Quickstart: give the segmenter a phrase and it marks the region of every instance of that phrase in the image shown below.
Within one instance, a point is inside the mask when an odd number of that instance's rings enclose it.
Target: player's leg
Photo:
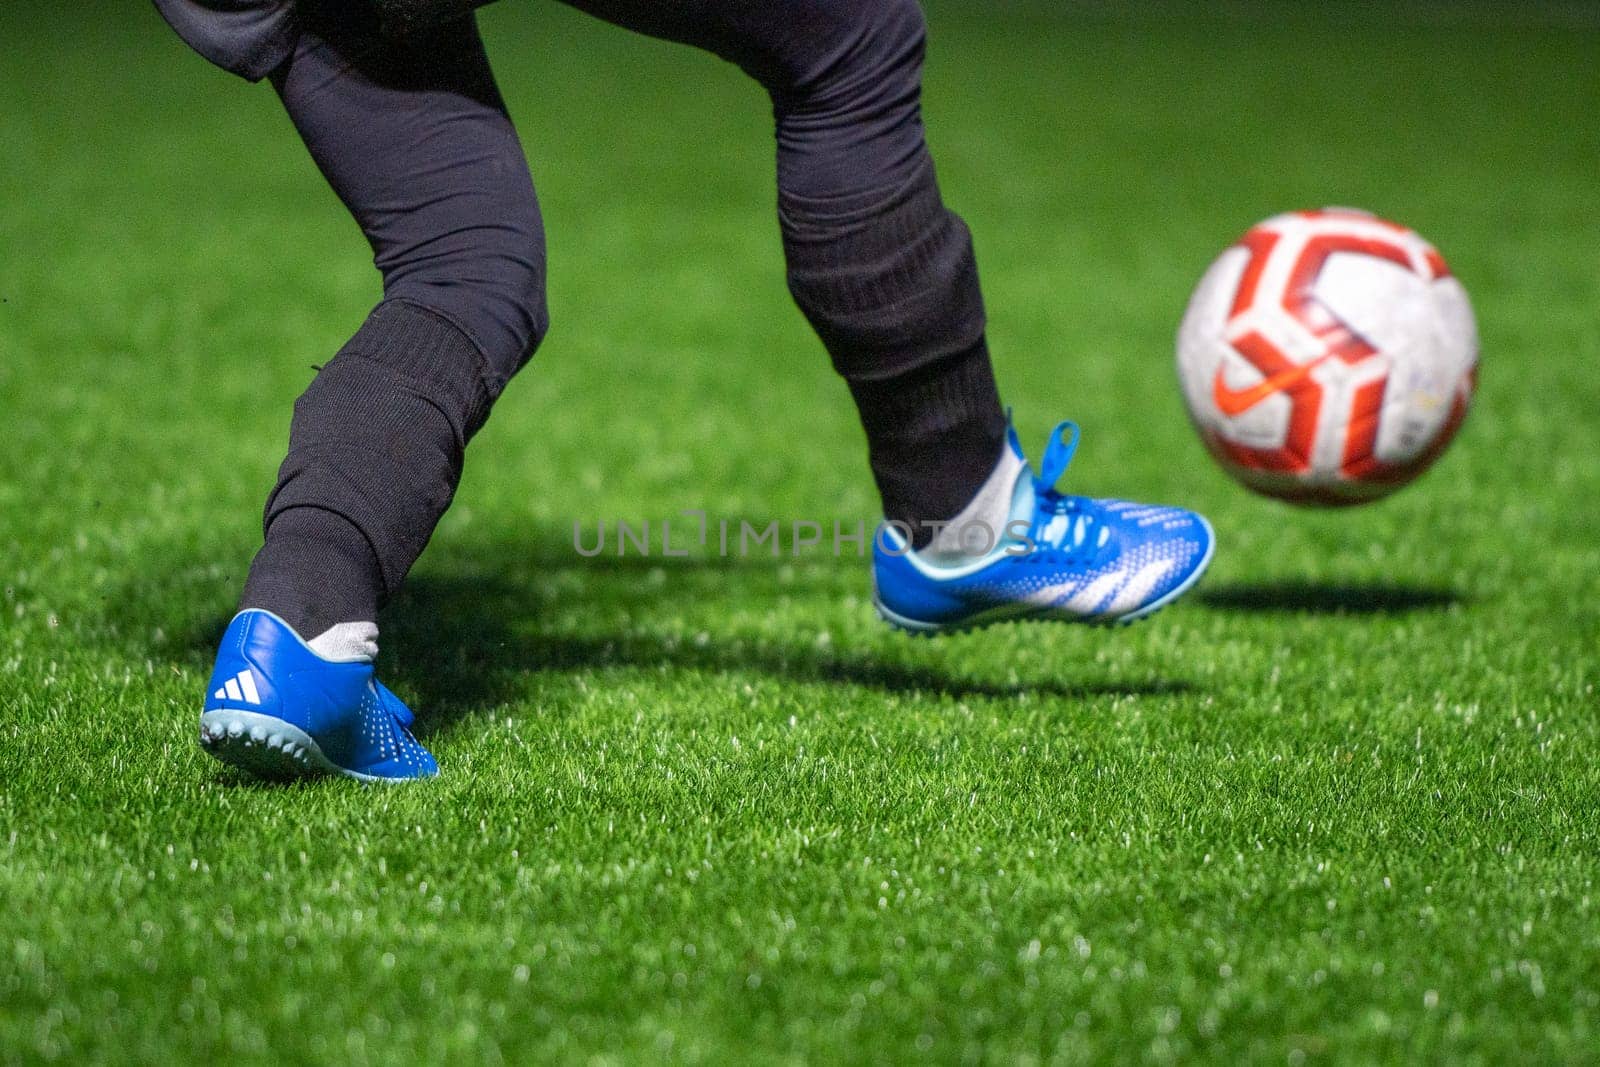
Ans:
[[[866,433],[870,460],[887,517],[912,523],[949,519],[973,501],[1004,455],[1006,425],[986,347],[984,311],[970,234],[962,220],[944,205],[924,137],[919,102],[925,26],[915,0],[801,0],[780,4],[733,0],[689,0],[665,5],[648,0],[570,0],[573,6],[648,35],[694,44],[739,65],[769,91],[775,113],[780,221],[791,291],[851,389]],[[932,532],[917,526],[917,544],[927,544]]]
[[[314,159],[369,239],[384,280],[384,298],[351,340],[321,369],[295,407],[288,452],[265,510],[265,543],[252,565],[238,616],[223,643],[203,724],[213,751],[255,768],[332,768],[380,777],[404,777],[432,771],[432,762],[405,730],[410,713],[370,678],[378,609],[404,578],[454,495],[466,445],[506,383],[534,350],[545,329],[543,228],[524,158],[470,18],[435,29],[410,45],[382,37],[372,16],[326,2],[302,14],[302,30],[290,60],[272,73],[273,82]]]
[[[1203,519],[1188,512],[1064,495],[1053,488],[1075,446],[1058,427],[1035,480],[1001,408],[985,341],[985,316],[968,228],[944,205],[925,138],[920,104],[925,25],[917,0],[793,0],[780,4],[743,0],[567,0],[575,6],[645,33],[698,45],[738,64],[769,90],[776,122],[780,219],[791,291],[828,350],[858,404],[886,517],[901,527],[887,527],[875,542],[875,599],[886,620],[914,630],[950,629],[1020,615],[1110,621],[1143,617],[1192,587],[1210,560],[1213,535]]]
[[[341,14],[304,32],[292,60],[272,76],[285,107],[319,167],[369,239],[384,283],[384,300],[341,352],[321,370],[296,405],[289,452],[265,511],[266,544],[252,567],[243,605],[270,608],[312,635],[335,623],[372,619],[418,557],[457,487],[465,444],[486,417],[491,404],[537,344],[546,326],[542,223],[523,154],[470,19],[450,24],[409,45],[384,40],[360,16]]]

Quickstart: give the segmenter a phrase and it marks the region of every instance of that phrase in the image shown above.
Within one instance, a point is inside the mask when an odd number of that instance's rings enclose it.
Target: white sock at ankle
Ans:
[[[373,662],[378,652],[377,636],[379,632],[376,624],[368,621],[338,623],[307,643],[308,647],[322,659],[332,662]]]

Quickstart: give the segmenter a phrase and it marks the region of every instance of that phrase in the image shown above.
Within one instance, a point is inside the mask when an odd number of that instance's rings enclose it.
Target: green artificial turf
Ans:
[[[858,559],[579,558],[570,545],[573,519],[664,519],[687,507],[742,518],[871,519],[874,498],[849,397],[786,296],[775,229],[767,105],[737,71],[708,57],[613,31],[548,3],[504,3],[484,23],[539,183],[550,231],[553,334],[472,447],[459,500],[384,623],[384,677],[414,705],[445,776],[419,788],[255,785],[200,753],[194,724],[213,649],[253,550],[294,398],[378,295],[366,248],[305,157],[270,92],[210,70],[140,5],[7,5],[0,20],[0,919],[0,1060],[901,1061],[1258,1060],[1264,1062],[1595,1060],[1600,1046],[1600,607],[1600,323],[1597,26],[1587,8],[1434,7],[1397,17],[1381,6],[1162,8],[935,4],[926,107],[947,195],[977,233],[1001,386],[1031,449],[1057,417],[1085,427],[1072,489],[1190,505],[1213,518],[1221,543],[1212,575],[1187,601],[1127,631],[1018,626],[916,641],[876,622]],[[1476,300],[1484,344],[1482,391],[1460,439],[1434,472],[1387,503],[1337,514],[1293,510],[1246,495],[1210,464],[1181,411],[1170,342],[1189,289],[1213,255],[1260,216],[1323,203],[1357,204],[1409,223],[1437,242]]]

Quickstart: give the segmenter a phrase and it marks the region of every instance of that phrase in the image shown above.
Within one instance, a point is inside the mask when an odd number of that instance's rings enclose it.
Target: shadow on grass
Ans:
[[[1288,581],[1267,583],[1226,585],[1202,589],[1195,596],[1199,602],[1212,609],[1254,613],[1300,613],[1340,615],[1383,615],[1442,609],[1466,602],[1466,598],[1453,590],[1445,588],[1362,584],[1334,584]]]
[[[1122,681],[1087,663],[1063,664],[1058,672],[1019,679],[1000,661],[988,679],[945,665],[952,638],[926,640],[888,632],[854,645],[817,640],[824,624],[766,627],[766,612],[781,605],[792,620],[796,605],[817,604],[819,620],[845,596],[863,596],[869,585],[864,560],[579,557],[570,547],[570,530],[533,529],[525,537],[439,544],[382,615],[384,680],[415,698],[421,735],[437,734],[471,713],[527,699],[538,691],[538,676],[601,669],[670,669],[714,676],[754,673],[788,683],[861,687],[896,694],[1001,700],[1026,694],[1062,699],[1183,694],[1193,687],[1180,680]],[[172,626],[163,652],[203,670],[227,623],[220,613],[200,624]]]
[[[1190,692],[1188,683],[1173,681],[1139,682],[1037,679],[1004,682],[959,676],[928,662],[908,663],[877,657],[871,648],[855,651],[819,648],[813,641],[744,636],[688,639],[651,631],[565,633],[502,623],[495,609],[501,590],[493,580],[423,578],[412,584],[385,623],[384,644],[397,652],[390,669],[395,680],[416,692],[424,709],[423,733],[435,733],[466,714],[528,696],[529,673],[666,667],[709,675],[755,673],[788,683],[852,686],[899,694],[941,697],[1001,699],[1029,694],[1074,700],[1103,696],[1156,696]],[[938,659],[938,643],[928,643],[921,659]]]

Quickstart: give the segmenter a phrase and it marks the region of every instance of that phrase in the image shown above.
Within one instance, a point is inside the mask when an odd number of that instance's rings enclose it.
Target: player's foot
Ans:
[[[284,621],[267,611],[248,609],[236,615],[222,639],[200,720],[200,743],[207,752],[226,763],[271,779],[335,774],[364,781],[396,781],[435,776],[439,771],[432,755],[411,735],[412,712],[392,693],[376,681],[370,659],[341,662],[321,657]]]
[[[1065,421],[1053,431],[1037,478],[1032,478],[1013,430],[1008,445],[1022,465],[1012,492],[1010,516],[1003,530],[990,530],[986,544],[977,530],[979,557],[934,560],[925,552],[910,551],[902,531],[886,523],[874,541],[874,602],[881,616],[896,627],[917,632],[960,630],[1013,619],[1032,618],[1125,623],[1148,616],[1192,588],[1209,565],[1215,545],[1211,525],[1198,514],[1180,509],[1066,495],[1055,490],[1078,444],[1077,425]]]

